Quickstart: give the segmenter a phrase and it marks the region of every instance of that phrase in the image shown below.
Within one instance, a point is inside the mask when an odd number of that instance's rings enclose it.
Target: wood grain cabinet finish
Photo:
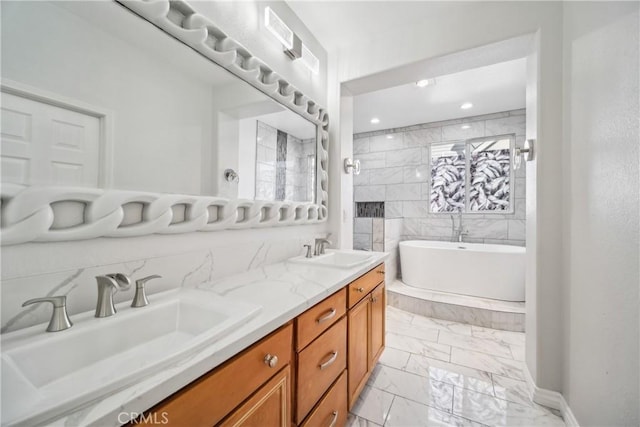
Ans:
[[[297,384],[296,397],[297,401],[295,422],[301,423],[317,402],[346,368],[347,360],[347,320],[343,316],[341,319],[298,354],[297,373]]]
[[[384,280],[385,269],[384,268],[384,264],[380,264],[371,270],[352,282],[347,286],[348,296],[348,307],[351,308],[353,307],[366,296],[379,284]]]
[[[369,350],[370,346],[369,341],[369,313],[370,303],[369,299],[364,299],[357,305],[348,311],[348,395],[349,409],[351,409],[361,391],[366,383],[367,377],[369,370]]]
[[[212,426],[218,423],[280,370],[291,362],[293,342],[293,325],[289,323],[213,371],[205,375],[152,408],[151,413],[166,414],[169,426],[186,426],[191,427]],[[145,418],[155,419],[147,416],[132,425],[145,425]]]
[[[303,423],[301,427],[340,427],[345,426],[348,414],[347,403],[347,374],[345,370],[331,387],[330,389]]]
[[[221,423],[221,427],[290,427],[291,419],[291,371],[288,365],[283,369],[263,386],[249,399],[238,408]]]
[[[369,364],[372,370],[373,369],[384,349],[385,341],[385,319],[386,299],[385,284],[382,283],[372,291],[370,300],[371,302],[370,308],[371,312],[370,321],[370,341]]]
[[[323,332],[336,322],[341,319],[346,312],[346,289],[342,289],[309,309],[296,318],[296,348],[298,352],[304,348]]]

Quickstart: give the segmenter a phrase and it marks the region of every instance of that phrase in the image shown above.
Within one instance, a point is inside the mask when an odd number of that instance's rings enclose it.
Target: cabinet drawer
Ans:
[[[302,425],[302,427],[315,427],[342,426],[346,425],[347,415],[347,378],[346,371],[343,372],[327,393],[321,400],[317,406]]]
[[[293,327],[290,323],[254,345],[220,367],[202,377],[153,408],[150,412],[165,413],[168,419],[168,425],[185,426],[210,426],[216,424],[253,393],[282,368],[290,363],[293,333]],[[266,355],[276,356],[278,360],[272,368],[265,360]]]
[[[352,282],[347,286],[348,292],[348,307],[351,308],[357,304],[360,300],[384,280],[384,262]]]
[[[296,411],[296,423],[300,423],[314,406],[318,400],[346,367],[346,317],[345,316],[298,354],[297,406]]]
[[[346,313],[346,289],[342,289],[318,304],[308,310],[297,318],[297,344],[296,349],[299,351],[303,349],[318,336],[341,318]]]

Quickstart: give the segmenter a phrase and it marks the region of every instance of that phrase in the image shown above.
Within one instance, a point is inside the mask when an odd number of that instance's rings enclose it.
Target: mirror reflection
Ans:
[[[316,166],[317,126],[272,99],[115,2],[36,2],[2,1],[2,137],[1,142],[2,182],[30,185],[64,185],[267,200],[316,201]],[[235,171],[235,179],[225,179],[224,170]]]

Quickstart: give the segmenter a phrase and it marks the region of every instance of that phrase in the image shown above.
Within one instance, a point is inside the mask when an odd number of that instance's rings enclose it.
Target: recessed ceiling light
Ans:
[[[473,107],[473,104],[470,102],[466,102],[464,103],[459,107],[462,109],[469,109]]]
[[[378,124],[380,122],[379,118],[378,118],[375,117],[371,119],[370,122],[372,124]]]
[[[387,134],[386,137],[388,139],[392,139],[395,137],[391,134]]]
[[[435,79],[423,79],[416,82],[416,85],[421,88],[431,85],[434,85],[435,83]]]
[[[470,128],[471,126],[467,124],[464,125],[463,126],[462,124],[461,129],[465,129],[465,130]]]

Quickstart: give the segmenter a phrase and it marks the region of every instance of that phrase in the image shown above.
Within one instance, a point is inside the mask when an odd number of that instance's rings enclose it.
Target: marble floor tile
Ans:
[[[368,382],[368,386],[390,393],[449,412],[451,411],[453,394],[453,385],[439,381],[435,381],[430,378],[417,375],[400,370],[388,367],[383,365],[377,370],[373,372]]]
[[[386,331],[394,333],[433,342],[437,342],[438,340],[439,330],[431,328],[424,327],[420,325],[409,324],[395,320],[386,320]]]
[[[349,412],[345,426],[348,427],[381,427],[381,425],[370,421],[365,418],[360,417],[353,414]]]
[[[513,345],[509,345],[512,354],[512,358],[516,360],[523,361],[525,360],[525,347],[523,346]]]
[[[457,426],[471,426],[475,427],[482,426],[482,424],[471,421],[434,408],[411,400],[396,396],[389,412],[385,427],[404,427]]]
[[[390,347],[385,347],[383,352],[379,359],[379,363],[393,368],[400,369],[404,369],[408,362],[410,357],[411,353],[401,350]]]
[[[472,335],[472,326],[467,324],[460,323],[452,321],[437,319],[414,315],[412,322],[412,324],[416,326],[435,329],[444,330],[454,333],[468,335]]]
[[[523,367],[523,362],[507,358],[503,358],[485,353],[478,352],[470,350],[453,347],[451,353],[451,363],[457,364],[470,367],[508,377],[520,380],[524,380]]]
[[[526,383],[523,381],[513,379],[495,374],[491,374],[494,388],[494,395],[499,398],[513,402],[520,403],[526,405],[532,406],[533,402],[531,401]]]
[[[494,386],[491,378],[491,374],[487,372],[426,357],[414,354],[412,353],[404,370],[418,375],[429,377],[434,380],[445,382],[462,388],[466,388],[480,392],[494,395]]]
[[[525,345],[525,334],[522,332],[517,332],[498,330],[484,327],[476,326],[471,326],[471,332],[474,337],[496,341],[501,342],[508,344],[523,346]]]
[[[454,393],[454,401],[453,414],[459,416],[489,425],[494,426],[564,426],[564,421],[547,409],[537,405],[533,406],[529,406],[501,399],[495,397],[465,389],[461,389],[456,387]]]
[[[411,323],[413,319],[414,315],[413,314],[399,309],[391,306],[387,305],[386,310],[386,320],[394,320],[407,323]]]
[[[449,362],[450,360],[451,347],[450,346],[406,336],[397,334],[390,332],[386,332],[386,346],[397,349],[406,351],[417,354]]]
[[[482,339],[471,336],[455,334],[445,331],[441,331],[438,340],[439,343],[455,347],[462,348],[506,358],[513,358],[511,350],[508,344],[503,344],[499,342],[490,340]]]
[[[351,410],[352,414],[365,419],[376,424],[383,425],[387,417],[391,405],[394,398],[393,394],[380,388],[374,388],[366,385]]]

